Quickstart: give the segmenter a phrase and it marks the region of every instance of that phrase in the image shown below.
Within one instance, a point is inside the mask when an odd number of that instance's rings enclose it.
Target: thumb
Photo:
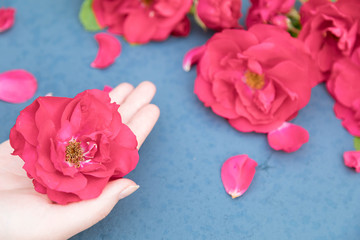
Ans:
[[[107,216],[119,200],[126,197],[136,191],[139,187],[136,183],[128,179],[120,179],[109,182],[108,184],[98,198],[74,203],[67,205],[52,205],[51,209],[52,213],[51,215],[53,219],[49,220],[54,229],[48,232],[52,233],[52,238],[57,235],[59,239],[68,238],[92,226]]]

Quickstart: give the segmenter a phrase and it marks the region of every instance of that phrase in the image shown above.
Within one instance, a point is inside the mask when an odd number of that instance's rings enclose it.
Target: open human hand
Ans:
[[[99,197],[94,199],[63,205],[53,204],[46,195],[35,192],[31,179],[28,178],[26,173],[22,168],[24,162],[17,156],[10,155],[13,150],[8,141],[4,141],[0,146],[0,239],[66,239],[88,228],[107,216],[118,201],[136,191],[139,186],[131,180],[123,178],[109,182]],[[156,91],[155,86],[149,82],[143,82],[135,88],[131,85],[127,83],[122,83],[112,90],[109,94],[113,102],[120,104],[119,111],[122,117],[122,121],[129,126],[137,138],[139,148],[153,128],[159,116],[160,112],[157,106],[150,103]]]

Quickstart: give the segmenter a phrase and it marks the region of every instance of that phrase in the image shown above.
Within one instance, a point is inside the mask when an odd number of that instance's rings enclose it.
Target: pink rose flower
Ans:
[[[127,174],[135,168],[139,158],[138,154],[136,137],[128,127],[122,123],[117,104],[111,103],[108,93],[100,90],[88,90],[78,94],[75,98],[55,97],[40,97],[22,111],[10,133],[10,143],[14,150],[13,154],[21,157],[25,163],[23,167],[33,182],[36,191],[48,195],[49,199],[60,204],[65,204],[82,200],[94,198],[100,195],[103,189],[110,180],[120,178]]]
[[[308,103],[311,93],[311,82],[317,80],[319,73],[301,41],[293,38],[286,32],[272,25],[259,24],[252,27],[247,31],[238,29],[226,30],[216,34],[206,43],[204,52],[197,67],[197,77],[195,81],[195,93],[205,106],[210,107],[217,114],[227,119],[231,125],[239,131],[248,132],[252,131],[266,133],[276,129],[281,126],[284,122],[292,119],[297,115],[298,111]]]
[[[248,14],[246,19],[246,23],[247,27],[249,27],[255,24],[262,23],[277,25],[286,30],[287,28],[287,18],[285,15],[291,10],[295,3],[295,0],[251,0],[251,6],[248,11]]]
[[[208,28],[221,31],[220,30],[228,28],[240,28],[239,20],[241,17],[241,0],[199,0],[196,4],[196,12],[198,16],[205,26]]]
[[[192,0],[143,0],[139,1],[127,0],[94,0],[93,7],[96,18],[101,27],[109,27],[109,31],[115,34],[123,35],[129,43],[142,44],[146,43],[151,40],[160,41],[167,39],[172,32],[179,37],[189,33],[187,26],[188,22],[184,19],[192,4]]]
[[[5,31],[9,29],[13,26],[15,19],[15,9],[13,8],[0,8],[0,33]]]
[[[334,2],[326,0],[310,0],[302,6],[300,11],[301,17],[302,29],[299,35],[299,39],[302,40],[309,49],[317,63],[324,75],[322,81],[326,80],[330,72],[332,66],[335,61],[343,57],[348,57],[352,55],[353,51],[359,44],[358,38],[359,40],[360,5],[360,1],[356,0],[339,0]]]
[[[342,124],[352,135],[360,137],[360,83],[359,79],[360,73],[360,64],[357,63],[348,58],[344,58],[335,62],[333,66],[331,75],[327,83],[327,88],[331,95],[335,98],[336,102],[334,106],[334,110],[337,117],[343,120]]]

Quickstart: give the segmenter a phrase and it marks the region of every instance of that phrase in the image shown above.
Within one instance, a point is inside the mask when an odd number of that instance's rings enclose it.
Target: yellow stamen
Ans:
[[[142,1],[146,6],[150,6],[152,4],[153,0],[142,0]]]
[[[80,145],[80,142],[78,142],[74,140],[70,141],[66,147],[65,154],[66,161],[71,164],[77,168],[80,167],[80,162],[84,161],[83,155],[83,151]]]
[[[246,84],[250,87],[254,89],[260,90],[259,89],[263,88],[264,84],[265,84],[264,75],[262,74],[260,75],[256,73],[250,71],[246,71],[245,76],[246,80]]]

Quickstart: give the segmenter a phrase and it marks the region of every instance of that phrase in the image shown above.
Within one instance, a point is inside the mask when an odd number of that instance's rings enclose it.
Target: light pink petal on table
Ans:
[[[0,33],[5,31],[9,29],[13,26],[15,19],[15,9],[13,8],[0,8]]]
[[[193,48],[186,53],[183,60],[183,67],[184,71],[189,72],[191,68],[191,66],[197,63],[200,59],[205,51],[205,47],[203,44],[202,46],[196,47]]]
[[[95,59],[91,64],[91,67],[96,68],[101,68],[99,69],[105,68],[111,65],[120,54],[121,52],[121,44],[117,38],[109,34],[105,33],[99,33],[95,35],[96,42],[97,40],[99,47],[99,49],[97,55]]]
[[[256,170],[257,162],[253,160],[246,155],[238,155],[232,157],[225,161],[221,169],[221,178],[226,192],[234,198],[241,196],[247,190],[253,179]]]
[[[344,164],[348,167],[353,168],[355,168],[355,171],[359,173],[360,171],[360,151],[346,151],[348,152],[344,152],[343,156],[344,160]]]
[[[298,150],[304,143],[308,142],[309,138],[309,134],[306,129],[305,129],[300,126],[286,122],[284,122],[280,127],[268,133],[268,142],[271,147],[276,150],[282,150],[286,152],[293,152]]]
[[[37,87],[37,81],[35,77],[30,73],[24,70],[12,70],[0,74],[0,100],[12,103],[19,103],[24,102],[28,100],[33,97],[36,91]]]

